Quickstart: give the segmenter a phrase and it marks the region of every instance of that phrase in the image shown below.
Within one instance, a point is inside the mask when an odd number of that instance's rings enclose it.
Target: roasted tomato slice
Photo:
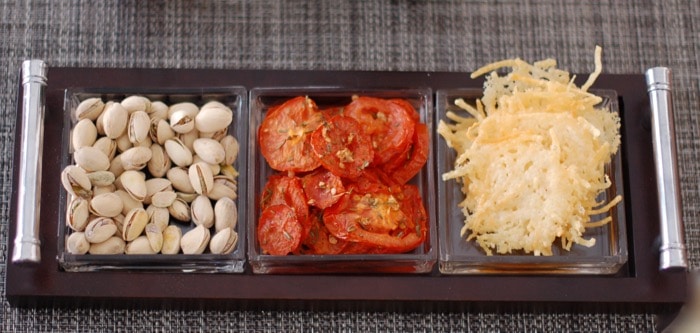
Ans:
[[[301,252],[305,254],[314,254],[323,255],[344,253],[344,250],[350,243],[331,235],[322,221],[322,211],[318,210],[313,210],[309,216],[311,229],[307,237],[302,242],[303,247]]]
[[[375,152],[373,161],[374,165],[380,165],[393,158],[405,150],[412,140],[415,125],[414,116],[401,105],[383,99],[371,97],[356,97],[344,110],[344,114],[357,120],[362,128],[370,137]]]
[[[397,99],[389,99],[388,102],[396,104],[404,108],[404,109],[408,111],[412,118],[416,123],[420,122],[420,116],[418,112],[415,109],[407,100],[403,99],[395,98]]]
[[[376,253],[400,253],[412,250],[418,246],[425,238],[423,234],[413,226],[414,219],[406,215],[407,210],[401,208],[402,202],[399,197],[402,193],[393,193],[388,190],[378,189],[374,191],[361,192],[356,186],[349,186],[348,194],[342,197],[339,202],[324,211],[323,220],[330,233],[339,238],[352,242],[365,243],[377,247]]]
[[[258,138],[261,152],[271,168],[281,171],[303,172],[312,170],[318,167],[320,163],[312,151],[309,141],[310,134],[322,124],[322,116],[313,100],[307,97],[300,96],[289,100],[282,104],[269,110],[258,129]]]
[[[318,159],[323,166],[338,176],[349,178],[356,178],[361,175],[363,170],[372,162],[374,155],[370,140],[355,119],[343,116],[335,116],[315,130],[311,136],[311,145]]]
[[[425,164],[427,162],[430,150],[429,145],[429,133],[426,125],[421,123],[417,123],[415,128],[413,141],[406,153],[398,155],[394,160],[387,163],[387,169],[391,170],[390,172],[392,179],[393,179],[400,184],[404,184],[416,175]]]
[[[323,168],[318,168],[318,169],[302,177],[302,186],[307,199],[308,205],[324,209],[336,203],[345,192],[345,188],[340,177]]]
[[[285,255],[297,251],[301,243],[302,235],[302,226],[292,208],[283,204],[278,204],[270,206],[263,210],[258,223],[257,230],[257,234],[262,252],[272,255]]]
[[[302,187],[301,180],[297,177],[292,177],[280,174],[269,176],[268,181],[263,189],[262,195],[260,203],[261,210],[265,210],[268,206],[283,204],[292,208],[298,220],[303,227],[302,234],[302,238],[306,237],[310,229],[309,220],[308,222],[309,209],[304,191]]]

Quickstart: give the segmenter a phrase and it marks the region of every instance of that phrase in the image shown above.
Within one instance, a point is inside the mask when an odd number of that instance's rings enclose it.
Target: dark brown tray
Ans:
[[[433,89],[481,86],[483,81],[470,79],[468,73],[420,72],[262,71],[258,70],[51,68],[48,75],[41,202],[41,264],[24,266],[7,262],[5,291],[11,305],[56,304],[78,305],[98,303],[106,306],[137,305],[149,307],[165,306],[247,308],[251,307],[333,309],[462,309],[493,307],[501,309],[543,306],[551,310],[578,308],[586,309],[651,307],[657,310],[677,310],[687,297],[686,272],[659,272],[656,240],[659,233],[657,199],[650,127],[650,107],[643,75],[602,75],[593,88],[616,90],[619,95],[623,139],[622,152],[629,251],[629,261],[615,276],[570,275],[566,276],[496,275],[444,276],[437,271],[424,275],[253,275],[248,267],[244,274],[202,274],[135,272],[111,272],[68,273],[60,270],[56,259],[60,185],[59,173],[64,90],[70,87],[117,88],[229,86],[266,87],[340,86],[354,88],[391,88],[428,87]],[[18,168],[14,168],[8,248],[11,254],[15,232]],[[22,104],[18,101],[16,143],[20,142]],[[19,145],[15,144],[13,165],[19,165]]]

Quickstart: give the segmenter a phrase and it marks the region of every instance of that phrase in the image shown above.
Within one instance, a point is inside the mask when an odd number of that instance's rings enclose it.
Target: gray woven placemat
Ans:
[[[96,332],[256,331],[261,332],[383,332],[387,331],[410,332],[522,331],[545,332],[652,332],[660,320],[652,313],[617,314],[613,313],[453,313],[325,312],[297,311],[290,312],[69,309],[54,308],[24,309],[11,308],[4,297],[10,199],[18,68],[24,58],[42,58],[52,66],[268,69],[440,71],[469,71],[490,61],[516,56],[530,61],[552,56],[571,72],[590,72],[593,67],[593,49],[596,44],[604,46],[604,71],[608,73],[641,73],[648,67],[663,65],[674,69],[676,121],[687,242],[692,269],[700,267],[700,198],[698,194],[700,159],[698,97],[698,73],[700,61],[700,3],[682,0],[633,2],[527,1],[512,2],[372,1],[234,1],[230,2],[180,1],[25,1],[0,0],[0,288],[3,292],[0,332],[42,332],[65,331]]]

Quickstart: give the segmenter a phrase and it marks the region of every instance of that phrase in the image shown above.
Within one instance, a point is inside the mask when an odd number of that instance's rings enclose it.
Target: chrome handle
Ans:
[[[22,84],[23,88],[22,109],[22,130],[18,186],[17,216],[16,223],[16,233],[12,258],[12,263],[39,263],[41,259],[39,234],[40,220],[40,205],[41,173],[45,104],[45,90],[48,69],[46,63],[40,60],[25,60],[22,65]]]
[[[669,69],[664,67],[655,67],[647,70],[646,79],[652,114],[652,135],[658,194],[658,201],[660,216],[660,231],[661,235],[660,256],[660,270],[687,269],[687,260],[684,239],[684,228],[682,218],[682,210],[679,178],[677,164],[677,152],[676,147],[672,99],[671,94],[671,73]]]

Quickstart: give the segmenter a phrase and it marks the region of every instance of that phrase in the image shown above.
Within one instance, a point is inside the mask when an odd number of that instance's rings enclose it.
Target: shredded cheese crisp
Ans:
[[[454,103],[472,117],[460,116],[450,111],[447,115],[450,123],[441,120],[437,131],[457,153],[454,169],[442,175],[444,181],[454,179],[460,183],[466,198],[459,204],[466,218],[461,235],[468,241],[475,240],[488,255],[512,253],[519,250],[536,255],[551,255],[554,242],[560,238],[562,248],[568,251],[574,243],[589,247],[595,244],[595,238],[584,239],[585,229],[604,225],[611,220],[610,215],[598,221],[591,221],[592,216],[606,212],[622,200],[619,195],[607,202],[596,202],[597,196],[611,186],[611,181],[605,173],[605,165],[610,163],[620,144],[620,122],[618,114],[597,106],[603,99],[587,91],[602,70],[601,49],[597,47],[595,53],[595,69],[585,84],[579,88],[574,83],[568,72],[556,68],[556,60],[550,59],[530,64],[518,59],[506,60],[487,65],[473,73],[473,78],[487,73],[483,96],[474,107],[459,99]],[[512,68],[510,72],[501,77],[496,71],[506,67]]]

